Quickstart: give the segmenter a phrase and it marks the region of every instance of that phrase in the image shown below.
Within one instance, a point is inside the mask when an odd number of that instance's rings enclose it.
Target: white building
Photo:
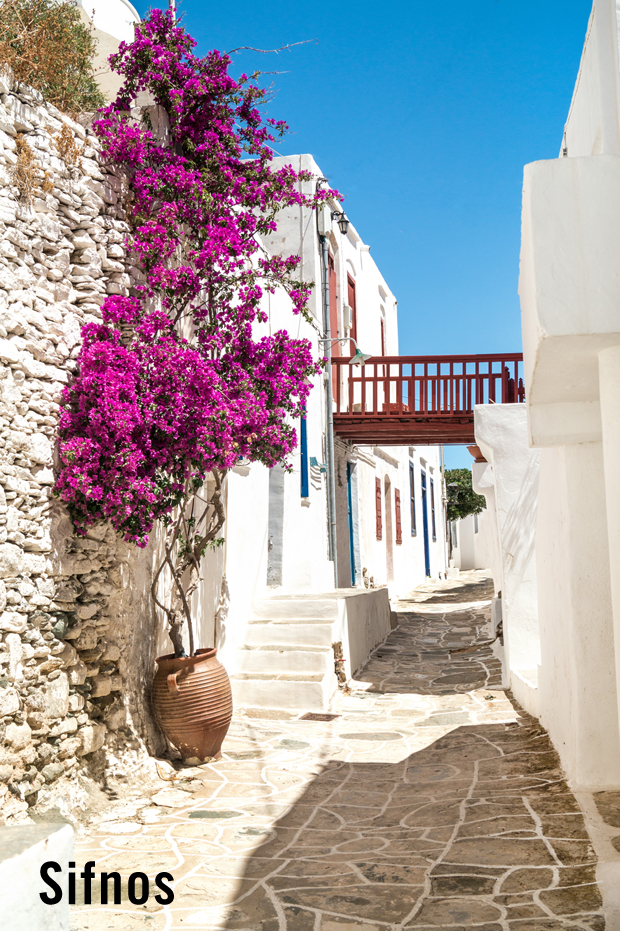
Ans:
[[[474,488],[485,496],[495,520],[487,541],[494,553],[493,570],[497,595],[495,616],[503,615],[504,641],[504,678],[519,701],[545,725],[588,817],[599,862],[596,875],[610,910],[608,927],[620,928],[620,855],[609,841],[616,829],[597,820],[594,791],[620,788],[620,738],[618,701],[620,694],[620,225],[620,70],[618,47],[620,16],[615,0],[597,0],[592,11],[579,72],[558,158],[526,165],[524,178],[520,291],[522,313],[527,418],[521,405],[497,405],[475,411],[476,440],[488,463],[474,465]]]
[[[129,0],[76,0],[83,21],[91,29],[91,33],[97,44],[94,62],[94,69],[97,81],[107,99],[112,100],[123,82],[120,76],[111,71],[107,58],[117,51],[120,41],[133,42],[135,25],[140,22],[140,15]]]
[[[437,577],[446,570],[446,523],[439,447],[360,447],[335,437],[336,569],[330,552],[329,535],[326,375],[317,377],[309,399],[305,421],[299,423],[299,445],[292,458],[293,472],[255,464],[239,466],[227,479],[227,520],[224,528],[225,546],[210,557],[200,598],[201,643],[216,642],[231,676],[238,704],[324,708],[335,686],[333,643],[342,642],[347,676],[352,674],[390,630],[389,595],[405,594],[430,575]],[[398,353],[397,304],[365,245],[351,224],[344,235],[333,221],[328,232],[330,311],[334,339],[343,338],[340,353],[349,359],[354,351],[348,337],[353,336],[366,354]],[[301,280],[315,283],[310,303],[312,324],[292,315],[288,298],[283,293],[267,296],[268,330],[288,329],[293,335],[310,339],[315,357],[324,356],[321,252],[316,214],[296,209],[281,214],[276,234],[265,244],[270,253],[302,255]],[[312,156],[304,155],[274,160],[312,173],[314,179],[322,175]],[[302,183],[308,192],[316,180]]]
[[[450,547],[450,566],[463,571],[489,568],[491,564],[491,554],[486,544],[487,537],[484,531],[486,522],[491,518],[486,510],[478,514],[470,514],[466,517],[449,523]]]

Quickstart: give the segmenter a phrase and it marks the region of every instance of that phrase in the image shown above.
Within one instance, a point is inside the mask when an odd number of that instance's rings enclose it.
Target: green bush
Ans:
[[[0,4],[0,66],[9,65],[16,79],[38,89],[46,100],[64,112],[73,113],[96,110],[106,102],[98,86],[93,71],[93,59],[96,49],[96,43],[89,29],[83,22],[74,0],[4,0]]]
[[[455,521],[466,517],[471,514],[478,514],[487,506],[484,496],[475,493],[472,487],[472,476],[471,469],[449,469],[445,470],[446,491],[448,500],[447,513],[448,520]]]

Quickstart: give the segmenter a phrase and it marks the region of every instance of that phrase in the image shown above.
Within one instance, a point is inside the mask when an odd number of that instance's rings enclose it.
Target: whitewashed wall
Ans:
[[[616,0],[597,0],[593,7],[580,68],[559,158],[526,165],[524,180],[520,290],[523,328],[526,393],[530,444],[542,448],[536,547],[541,654],[539,684],[541,719],[548,729],[571,779],[580,786],[620,786],[620,740],[618,732],[618,683],[620,668],[620,500],[617,477],[617,457],[620,422],[617,411],[618,355],[620,348],[620,280],[617,257],[620,244],[617,219],[620,208],[620,73],[618,59],[618,16]]]

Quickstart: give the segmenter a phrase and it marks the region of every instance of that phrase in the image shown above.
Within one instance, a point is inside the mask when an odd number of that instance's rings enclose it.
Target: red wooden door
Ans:
[[[382,495],[380,478],[376,478],[376,536],[377,540],[382,540],[382,510],[381,499]]]
[[[395,506],[396,542],[397,545],[402,544],[401,508],[400,491],[396,488],[394,492],[395,502]]]

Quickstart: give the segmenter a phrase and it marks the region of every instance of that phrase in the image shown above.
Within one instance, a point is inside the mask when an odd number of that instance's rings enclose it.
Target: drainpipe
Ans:
[[[327,341],[331,340],[330,323],[328,261],[328,243],[326,235],[320,235],[322,263],[321,275],[322,283],[323,322],[324,338],[328,349],[327,356],[328,361],[325,369],[326,389],[326,435],[327,457],[327,491],[329,552],[334,564],[334,577],[335,587],[338,588],[336,521],[335,463],[334,448],[332,374],[331,355],[331,344]]]

